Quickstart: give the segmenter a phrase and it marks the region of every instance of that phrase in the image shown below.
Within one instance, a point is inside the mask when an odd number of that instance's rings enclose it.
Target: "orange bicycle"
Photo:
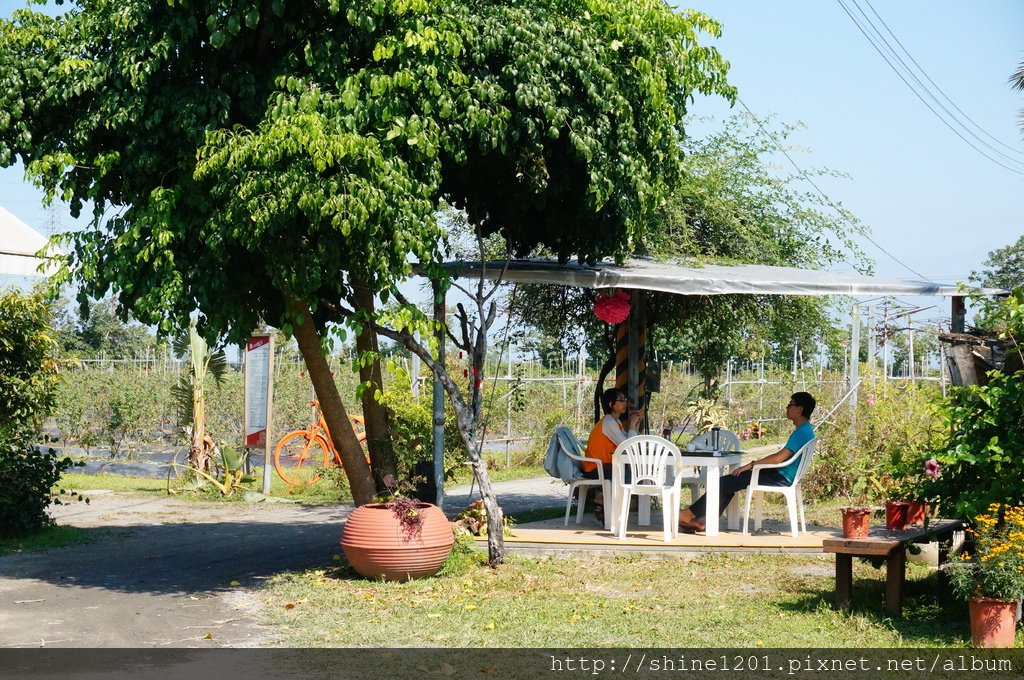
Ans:
[[[329,430],[319,406],[319,402],[314,400],[310,403],[314,409],[314,419],[308,429],[289,432],[280,439],[274,451],[274,466],[281,479],[290,485],[297,486],[313,484],[320,480],[323,470],[333,466],[342,467],[341,459],[331,440]],[[366,438],[363,416],[350,415],[349,418],[360,445],[365,444]]]

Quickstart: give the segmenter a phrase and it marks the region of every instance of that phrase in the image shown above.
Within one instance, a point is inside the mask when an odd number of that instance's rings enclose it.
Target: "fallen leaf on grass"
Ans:
[[[498,672],[497,671],[497,667],[495,666],[487,666],[489,667],[482,668],[480,672],[490,674]]]
[[[288,603],[284,605],[284,609],[289,610],[294,609],[296,605],[293,603]]]
[[[236,587],[241,585],[242,584],[238,581],[234,580],[230,582],[230,586],[232,587]]]
[[[478,609],[478,606],[473,604],[467,604],[463,607],[468,610],[473,610]]]
[[[484,630],[494,630],[495,626],[494,622],[490,622],[484,626],[483,627]]]

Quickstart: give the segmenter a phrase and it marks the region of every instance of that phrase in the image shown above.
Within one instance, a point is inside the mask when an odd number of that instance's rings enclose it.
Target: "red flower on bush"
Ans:
[[[594,307],[595,316],[609,324],[617,324],[621,323],[627,319],[630,311],[629,294],[623,290],[616,290],[612,292],[608,291],[599,291]]]

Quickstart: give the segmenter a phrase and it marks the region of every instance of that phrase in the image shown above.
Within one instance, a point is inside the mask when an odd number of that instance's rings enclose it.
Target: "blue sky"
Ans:
[[[872,229],[872,238],[912,269],[930,278],[950,282],[963,279],[983,261],[988,251],[1015,241],[1024,230],[1021,201],[1024,176],[999,167],[955,136],[924,106],[878,55],[835,0],[711,0],[682,3],[718,18],[724,25],[724,37],[713,42],[731,63],[730,79],[739,89],[741,99],[758,116],[776,115],[778,120],[807,126],[790,140],[805,148],[792,155],[801,167],[825,167],[850,174],[850,180],[820,180],[819,185],[834,199],[851,209]],[[1006,81],[1024,57],[1024,2],[985,0],[969,3],[942,0],[889,2],[874,0],[873,7],[918,63],[950,98],[988,133],[1017,151],[1002,150],[1024,161],[1018,113],[1024,106],[1024,93],[1012,91]],[[40,193],[23,181],[21,168],[0,170],[0,204],[41,232],[51,218],[42,207]],[[905,277],[913,274],[868,242],[863,249],[876,261],[876,274]],[[719,100],[698,100],[691,109],[695,115],[729,116],[729,108]],[[22,1],[0,0],[0,13],[7,17]],[[69,224],[66,210],[58,209],[60,223]],[[856,0],[869,12],[866,0]]]
[[[930,112],[878,54],[836,0],[706,0],[676,4],[707,12],[723,23],[723,37],[713,42],[731,63],[730,81],[738,87],[741,100],[758,116],[773,114],[781,121],[807,125],[790,140],[808,148],[793,156],[798,165],[827,167],[850,174],[850,179],[819,182],[832,199],[843,203],[871,228],[873,239],[916,272],[945,283],[960,280],[979,267],[989,251],[1015,241],[1024,231],[1021,200],[1024,176],[998,166],[967,145]],[[898,47],[872,12],[872,7],[910,54],[950,99],[985,131],[1016,151],[1006,149],[977,131],[989,144],[1022,161],[1016,166],[1024,173],[1024,140],[1017,115],[1024,106],[1024,93],[1011,90],[1006,81],[1024,58],[1024,3],[1013,0],[980,0],[970,3],[945,0],[857,1],[898,51]],[[914,275],[866,241],[863,248],[876,262],[876,274],[906,277]],[[729,115],[726,104],[705,99],[694,104],[693,114]]]

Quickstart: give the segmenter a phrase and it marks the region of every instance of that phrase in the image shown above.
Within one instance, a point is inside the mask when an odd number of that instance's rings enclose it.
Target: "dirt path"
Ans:
[[[144,497],[88,492],[91,502],[51,508],[58,523],[86,528],[96,539],[86,544],[39,552],[0,556],[0,647],[258,647],[273,644],[273,631],[259,625],[256,614],[263,603],[255,591],[260,582],[279,572],[332,564],[350,506],[305,506],[277,503],[195,503],[167,497]],[[564,505],[566,490],[560,482],[547,478],[499,483],[495,487],[505,512]],[[444,505],[452,516],[471,501],[468,486],[451,489]]]
[[[58,522],[96,532],[93,543],[48,551],[0,556],[0,647],[247,647],[268,645],[271,632],[259,626],[253,615],[262,604],[251,588],[275,573],[332,563],[348,506],[302,506],[286,504],[199,504],[172,499],[92,494],[89,506],[82,503],[52,509]]]

